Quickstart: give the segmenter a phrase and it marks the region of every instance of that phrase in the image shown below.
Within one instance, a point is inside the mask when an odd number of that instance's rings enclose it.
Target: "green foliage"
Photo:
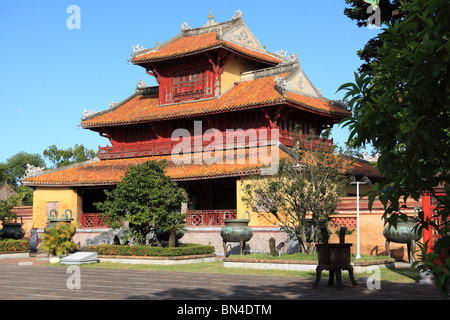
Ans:
[[[187,244],[181,245],[175,248],[171,247],[163,247],[151,246],[135,245],[131,246],[123,245],[118,245],[102,244],[104,245],[99,245],[83,247],[83,251],[87,251],[96,252],[100,255],[108,255],[131,256],[181,256],[194,255],[211,254],[215,252],[214,246],[210,246],[195,244]]]
[[[60,256],[79,248],[79,245],[75,244],[72,240],[72,236],[75,232],[76,228],[75,225],[63,222],[59,222],[49,229],[43,234],[40,249],[49,253],[49,255]]]
[[[139,165],[130,167],[124,177],[117,185],[116,189],[110,192],[106,191],[107,199],[105,202],[95,204],[98,209],[103,212],[102,217],[107,225],[112,228],[118,228],[122,227],[124,222],[128,220],[131,235],[137,239],[138,243],[145,243],[146,235],[151,232],[159,228],[163,227],[168,230],[173,229],[180,226],[182,218],[181,213],[181,204],[187,201],[187,196],[183,189],[165,175],[164,166],[164,162],[149,161]],[[175,219],[175,213],[181,215]]]
[[[98,154],[93,150],[85,148],[81,143],[81,145],[75,144],[75,146],[67,149],[59,149],[54,145],[50,146],[46,149],[43,152],[44,157],[48,158],[54,165],[55,167],[59,167],[69,165],[75,163],[86,161],[95,158]]]
[[[312,254],[315,250],[314,243],[318,241],[320,236],[319,228],[327,223],[335,212],[339,199],[343,195],[345,186],[345,174],[350,162],[334,153],[334,149],[329,147],[315,135],[303,135],[298,142],[299,147],[293,150],[291,159],[281,159],[278,174],[271,176],[261,176],[251,183],[243,185],[244,196],[241,198],[246,205],[270,222],[278,225],[292,237],[299,241],[299,251]],[[298,131],[293,135],[298,137]]]
[[[348,98],[352,116],[343,122],[350,130],[350,136],[360,147],[370,142],[380,153],[377,166],[387,179],[385,183],[375,184],[376,192],[370,195],[371,202],[377,195],[386,208],[384,219],[395,225],[398,219],[406,219],[404,215],[399,213],[400,207],[399,201],[411,197],[417,201],[425,191],[435,195],[440,207],[434,213],[434,220],[427,220],[421,211],[418,229],[434,229],[440,237],[434,246],[434,255],[422,255],[422,262],[435,272],[437,286],[440,290],[448,286],[449,276],[449,237],[450,195],[448,186],[450,181],[450,109],[449,105],[450,89],[448,74],[450,67],[450,25],[447,20],[450,15],[450,7],[447,0],[417,0],[405,3],[399,9],[406,13],[404,19],[388,26],[377,38],[382,43],[376,55],[376,63],[372,64],[372,69],[362,74],[355,74],[355,83],[344,84],[339,88],[347,91],[344,99]],[[439,186],[446,189],[446,196],[437,196],[434,189]],[[436,262],[436,256],[444,255],[444,262]],[[440,292],[448,297],[448,289]]]
[[[18,239],[2,239],[4,240],[0,240],[0,251],[1,253],[8,252],[16,252],[29,251],[30,248],[28,240]]]
[[[404,16],[404,12],[400,10],[401,3],[410,0],[380,0],[379,4],[381,16],[381,24],[393,24],[397,21],[401,20]],[[360,0],[345,0],[345,3],[351,7],[344,8],[344,15],[355,21],[358,27],[367,27],[367,20],[370,15],[367,10],[370,4]],[[377,61],[377,55],[379,48],[383,45],[379,38],[371,38],[365,45],[363,49],[359,50],[357,54],[364,62],[359,69],[360,72],[365,72],[371,70],[371,65]]]
[[[35,167],[45,167],[45,162],[42,157],[38,154],[31,154],[24,152],[20,152],[7,159],[6,163],[0,163],[0,186],[6,183],[15,187],[20,185],[27,168],[27,163]]]
[[[168,213],[161,223],[161,230],[165,232],[169,232],[170,236],[169,237],[169,247],[175,247],[176,245],[176,234],[181,231],[185,231],[186,230],[185,225],[185,221],[187,214],[180,214],[182,213],[175,211],[173,211]]]
[[[25,197],[26,197],[26,194],[22,192],[23,193],[17,193],[11,196],[8,200],[4,201],[4,200],[0,201],[0,221],[8,221],[12,219],[16,218],[17,214],[11,211],[16,206],[20,205]]]

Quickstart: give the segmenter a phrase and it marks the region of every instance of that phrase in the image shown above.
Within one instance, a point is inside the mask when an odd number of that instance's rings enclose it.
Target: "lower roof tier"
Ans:
[[[114,186],[123,178],[126,172],[131,166],[141,164],[147,161],[166,161],[166,174],[175,181],[182,181],[223,178],[265,174],[270,174],[272,169],[276,169],[276,159],[290,158],[290,149],[281,145],[261,148],[239,149],[231,150],[222,154],[217,154],[206,152],[181,155],[169,155],[121,159],[105,160],[96,159],[85,162],[54,169],[43,171],[31,177],[23,178],[23,184],[29,186],[67,187]],[[357,176],[367,176],[371,178],[380,178],[380,174],[376,168],[364,161],[355,161],[351,167],[350,174]]]

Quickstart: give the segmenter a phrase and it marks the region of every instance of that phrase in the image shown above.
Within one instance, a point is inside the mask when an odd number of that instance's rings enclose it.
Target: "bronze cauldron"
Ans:
[[[253,230],[247,225],[250,221],[250,215],[248,211],[244,211],[243,219],[227,219],[227,215],[230,216],[230,214],[228,211],[224,213],[224,220],[225,226],[221,230],[221,236],[223,240],[224,254],[226,257],[226,242],[240,242],[240,254],[242,255],[245,247],[245,243],[251,239],[253,235]],[[246,212],[248,215],[248,219],[245,219]]]
[[[407,244],[409,262],[415,262],[414,256],[415,246],[415,242],[421,239],[422,235],[421,233],[417,233],[414,229],[417,223],[416,219],[408,217],[406,221],[400,220],[397,221],[397,225],[398,226],[394,227],[390,224],[383,230],[383,234],[386,239],[386,251],[390,258],[390,253],[389,246],[390,242],[401,243]]]
[[[17,222],[17,218],[16,217],[13,223],[12,220],[3,222],[3,227],[0,231],[0,238],[5,239],[22,239],[25,235],[25,231],[22,227],[23,223],[22,217],[20,215],[19,217],[21,222]]]
[[[69,224],[73,221],[72,212],[70,209],[66,209],[63,215],[59,218],[58,219],[58,214],[56,210],[52,209],[54,210],[51,210],[47,218],[47,224],[44,229],[44,233],[46,233],[58,223],[60,222],[69,223]],[[70,235],[73,237],[74,233]]]

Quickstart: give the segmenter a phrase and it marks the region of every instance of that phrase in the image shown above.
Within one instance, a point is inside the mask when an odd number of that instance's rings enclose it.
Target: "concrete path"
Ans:
[[[76,300],[138,300],[142,299],[159,300],[297,300],[440,300],[439,294],[434,286],[427,285],[381,282],[380,289],[368,289],[365,281],[358,281],[358,288],[353,288],[348,280],[343,280],[345,288],[340,291],[327,286],[328,274],[324,272],[318,288],[312,289],[313,279],[267,276],[206,274],[162,271],[110,269],[102,268],[69,268],[65,266],[48,266],[45,258],[2,259],[0,263],[0,300],[49,300],[53,299]]]

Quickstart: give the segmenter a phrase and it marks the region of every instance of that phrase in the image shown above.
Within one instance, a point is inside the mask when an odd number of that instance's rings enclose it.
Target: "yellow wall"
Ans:
[[[248,61],[241,57],[234,54],[231,54],[228,58],[223,70],[221,77],[221,94],[227,90],[234,85],[235,81],[240,81],[240,76],[242,72],[258,69],[260,64]]]
[[[236,186],[237,198],[236,196],[237,204],[237,210],[238,218],[241,218],[245,211],[248,211],[250,214],[250,219],[249,226],[273,226],[274,224],[270,222],[265,218],[261,216],[250,208],[245,205],[242,200],[242,196],[244,195],[243,189],[246,184],[250,184],[257,178],[253,177],[241,177],[241,180],[236,180]],[[273,219],[274,223],[276,219]]]
[[[58,218],[64,213],[66,209],[70,209],[72,212],[73,221],[76,222],[80,221],[81,199],[78,195],[77,190],[66,188],[57,188],[37,187],[33,194],[33,228],[44,228],[47,223],[46,207],[48,202],[59,202]]]

